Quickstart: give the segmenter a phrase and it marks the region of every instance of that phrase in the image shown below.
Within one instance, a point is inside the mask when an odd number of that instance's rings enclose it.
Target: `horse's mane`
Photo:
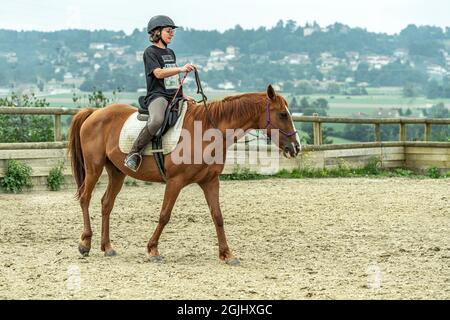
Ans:
[[[208,102],[207,105],[208,110],[212,118],[216,123],[221,120],[231,121],[246,119],[250,119],[260,114],[264,106],[263,100],[264,98],[264,94],[256,93],[248,93],[225,97],[223,100]],[[204,123],[209,123],[208,115],[204,107],[203,103],[198,103],[194,106],[191,106],[188,110],[187,117],[192,117],[196,121],[201,121]]]

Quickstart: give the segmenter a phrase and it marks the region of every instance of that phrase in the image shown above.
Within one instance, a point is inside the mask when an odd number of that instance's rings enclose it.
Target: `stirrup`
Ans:
[[[142,163],[142,156],[139,152],[135,152],[137,153],[129,154],[127,155],[124,161],[124,165],[131,170],[131,171],[136,172],[138,171]],[[134,156],[137,155],[139,159],[136,170],[128,166],[127,161],[128,160]]]

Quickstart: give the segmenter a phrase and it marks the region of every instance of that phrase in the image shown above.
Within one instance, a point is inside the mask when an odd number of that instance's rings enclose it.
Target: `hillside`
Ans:
[[[450,27],[443,30],[437,27],[409,25],[398,34],[392,35],[369,32],[364,29],[354,28],[338,23],[325,27],[316,24],[301,26],[290,20],[280,22],[271,29],[263,28],[245,30],[238,26],[225,32],[178,29],[172,47],[177,54],[179,64],[190,62],[199,65],[206,87],[218,89],[232,89],[241,91],[260,90],[268,83],[276,84],[281,90],[295,94],[305,94],[323,92],[334,93],[365,94],[360,88],[384,86],[406,86],[406,94],[414,95],[432,92],[436,97],[450,95],[450,90],[446,90],[450,66]],[[142,52],[150,44],[144,28],[128,35],[123,32],[74,30],[48,32],[0,30],[0,87],[11,88],[25,84],[34,85],[41,90],[68,89],[78,88],[88,91],[95,87],[104,90],[123,89],[131,92],[146,87],[143,75]]]

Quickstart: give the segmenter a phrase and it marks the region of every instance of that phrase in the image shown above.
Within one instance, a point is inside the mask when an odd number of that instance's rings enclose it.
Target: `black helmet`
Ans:
[[[147,31],[149,33],[156,28],[161,27],[168,27],[177,28],[174,23],[172,19],[167,16],[162,15],[158,15],[151,18],[148,24]]]

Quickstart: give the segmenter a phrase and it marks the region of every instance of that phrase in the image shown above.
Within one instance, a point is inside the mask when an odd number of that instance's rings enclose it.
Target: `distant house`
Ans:
[[[143,51],[135,51],[135,60],[138,62],[142,62],[143,60]]]
[[[72,55],[73,58],[76,59],[77,63],[81,64],[84,63],[88,62],[89,60],[87,53],[82,51],[80,52],[73,52]]]
[[[320,71],[326,73],[330,71],[334,68],[340,65],[341,63],[340,59],[333,57],[328,58],[322,59],[322,61],[320,67]]]
[[[369,65],[369,69],[380,69],[384,66],[388,64],[393,61],[393,58],[389,57],[390,56],[376,55],[368,55],[361,59]]]
[[[72,73],[68,72],[66,72],[63,77],[64,81],[68,81],[72,79],[73,79],[73,77]]]
[[[107,44],[105,43],[90,43],[89,48],[89,49],[94,50],[105,50],[105,48]]]
[[[13,63],[17,63],[18,59],[16,53],[14,52],[1,52],[0,54],[0,58],[2,58],[6,59],[6,62],[11,64]]]
[[[352,113],[351,116],[353,118],[365,118],[369,117],[369,114],[362,112],[354,112],[356,113]]]
[[[447,75],[448,74],[447,70],[439,65],[432,64],[432,65],[427,66],[427,73],[430,77],[434,77],[441,78]]]
[[[231,53],[235,52],[235,49],[230,48],[227,55],[224,51],[217,49],[210,51],[210,55],[204,69],[205,71],[212,70],[224,70],[228,62],[228,60],[232,59],[234,59],[230,57],[234,57]]]
[[[289,64],[300,65],[305,64],[309,64],[310,62],[309,55],[306,53],[302,53],[304,54],[291,54],[287,55],[283,58],[283,62]]]
[[[124,54],[127,49],[131,47],[128,45],[124,46],[120,46],[116,44],[107,44],[106,46],[106,50],[114,54],[119,55],[119,56]]]
[[[399,109],[395,109],[380,108],[375,112],[374,116],[376,117],[385,118],[399,117],[400,116]]]
[[[393,55],[394,57],[399,59],[403,59],[408,57],[408,50],[406,49],[396,49],[393,53]]]
[[[307,27],[303,29],[304,38],[305,37],[311,36],[315,31],[316,33],[316,30],[315,29],[310,27]]]
[[[304,37],[307,37],[312,35],[313,33],[318,32],[327,32],[329,31],[328,28],[321,28],[318,24],[314,23],[311,27],[308,23],[303,30],[303,33]]]
[[[358,60],[360,56],[359,52],[355,51],[349,51],[345,53],[346,57],[350,60]]]
[[[227,60],[232,60],[236,58],[239,53],[239,48],[237,47],[232,46],[228,46],[226,49],[224,58]]]

